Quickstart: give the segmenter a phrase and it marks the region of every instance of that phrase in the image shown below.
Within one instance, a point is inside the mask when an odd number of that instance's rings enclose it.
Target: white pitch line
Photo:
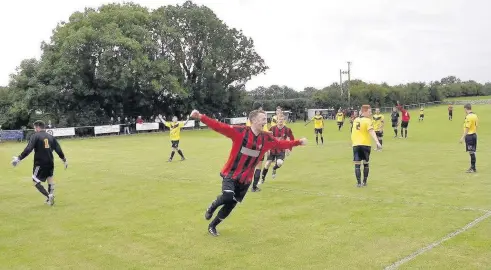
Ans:
[[[470,229],[491,216],[491,211],[479,217],[465,226],[447,235],[443,238],[437,241],[432,243],[425,247],[420,249],[406,257],[384,268],[386,270],[391,270],[396,269],[400,266],[414,259],[418,256],[424,253],[429,251],[445,242],[466,231]]]

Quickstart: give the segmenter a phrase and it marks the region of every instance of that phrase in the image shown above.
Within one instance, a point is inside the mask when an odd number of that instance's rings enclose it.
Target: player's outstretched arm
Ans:
[[[28,144],[23,151],[19,156],[14,156],[12,161],[12,165],[15,167],[19,162],[27,157],[33,150],[36,144],[38,137],[37,139],[37,134],[33,134],[30,139]]]
[[[220,122],[205,115],[200,114],[198,110],[193,110],[192,114],[191,112],[191,117],[195,119],[199,120],[210,128],[216,131],[229,138],[233,139],[238,133],[233,127],[227,124]]]
[[[290,141],[286,140],[278,140],[275,138],[273,138],[273,140],[271,144],[271,148],[275,148],[283,150],[291,149],[296,146],[302,145],[306,145],[307,144],[307,140],[308,139],[304,138],[297,140]]]

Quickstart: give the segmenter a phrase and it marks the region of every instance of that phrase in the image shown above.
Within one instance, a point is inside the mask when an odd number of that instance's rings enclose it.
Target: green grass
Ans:
[[[222,236],[214,238],[207,234],[207,221],[203,219],[204,210],[220,191],[221,180],[218,174],[228,154],[231,142],[227,139],[210,131],[182,132],[181,146],[188,160],[183,162],[166,163],[170,149],[168,133],[60,141],[70,163],[69,170],[61,170],[61,162],[56,162],[57,200],[54,208],[43,205],[44,199],[31,185],[32,155],[15,169],[8,165],[11,157],[20,153],[25,144],[0,143],[0,169],[2,173],[0,208],[0,269],[88,269],[381,269],[446,236],[485,214],[480,209],[491,209],[491,154],[489,150],[491,133],[488,106],[474,106],[481,124],[477,158],[478,174],[464,174],[470,159],[458,141],[462,133],[463,111],[455,111],[453,122],[447,121],[446,106],[425,109],[425,122],[418,124],[416,111],[412,113],[408,139],[393,139],[390,124],[386,126],[383,152],[372,152],[369,186],[360,190],[355,186],[348,126],[338,133],[335,122],[329,121],[325,133],[325,146],[316,146],[313,137],[313,126],[304,127],[302,122],[291,126],[297,137],[306,136],[311,139],[309,146],[295,148],[275,180],[268,179],[261,193],[249,193],[242,204],[218,228]],[[483,269],[491,265],[491,218],[403,265],[402,269]]]
[[[451,101],[468,100],[478,100],[491,99],[491,96],[469,96],[467,97],[462,97],[446,98],[445,101]]]

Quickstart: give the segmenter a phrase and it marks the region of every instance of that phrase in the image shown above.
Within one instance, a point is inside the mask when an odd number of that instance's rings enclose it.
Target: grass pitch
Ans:
[[[43,204],[44,199],[31,184],[32,155],[15,169],[9,165],[11,157],[20,153],[26,144],[6,143],[0,145],[1,195],[0,202],[0,269],[335,269],[382,269],[440,240],[486,214],[491,208],[491,155],[489,151],[491,134],[491,106],[476,106],[474,110],[480,118],[477,160],[478,174],[464,174],[469,165],[469,157],[458,142],[461,135],[464,115],[462,108],[455,108],[454,121],[447,121],[447,106],[426,109],[424,122],[417,122],[417,111],[412,112],[408,139],[394,139],[390,123],[386,123],[383,152],[372,152],[369,187],[356,189],[348,122],[340,133],[334,121],[327,121],[324,146],[315,145],[312,125],[305,127],[300,123],[290,125],[296,137],[305,136],[310,139],[308,147],[296,147],[275,180],[268,178],[260,193],[248,193],[244,201],[218,228],[221,236],[215,239],[207,234],[207,222],[203,217],[206,207],[220,192],[221,182],[219,171],[227,157],[231,144],[228,139],[208,130],[182,132],[181,146],[188,160],[166,163],[170,150],[168,133],[60,141],[70,163],[69,169],[64,171],[59,161],[56,165],[56,204],[53,208]],[[470,229],[411,259],[401,265],[401,269],[486,269],[491,263],[491,218],[487,218]]]

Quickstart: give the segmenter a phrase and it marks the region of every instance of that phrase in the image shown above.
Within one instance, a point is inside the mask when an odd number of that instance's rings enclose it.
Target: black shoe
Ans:
[[[367,186],[367,183],[365,182],[364,181],[362,185],[365,187]]]
[[[252,187],[251,190],[251,192],[259,192],[262,190],[260,188],[256,187]]]
[[[219,236],[219,234],[216,229],[215,227],[208,227],[208,230],[209,234],[215,237]]]

